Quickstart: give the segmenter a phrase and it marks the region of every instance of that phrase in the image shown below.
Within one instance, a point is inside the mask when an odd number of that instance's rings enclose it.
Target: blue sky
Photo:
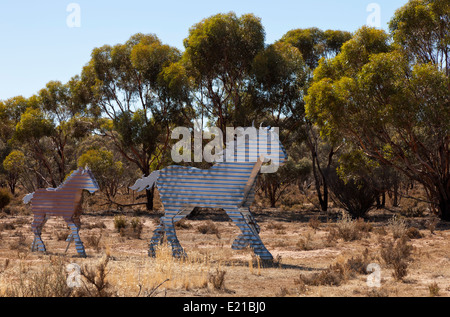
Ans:
[[[318,0],[314,1],[298,0],[231,0],[224,1],[204,0],[181,1],[177,0],[146,1],[140,0],[117,1],[92,0],[0,0],[0,100],[19,95],[28,97],[36,93],[51,80],[58,80],[65,83],[73,76],[80,73],[82,68],[89,60],[92,49],[107,44],[123,43],[132,35],[138,32],[155,34],[165,43],[183,49],[183,39],[187,37],[189,28],[203,19],[217,13],[225,13],[233,11],[238,15],[252,13],[261,18],[266,34],[266,43],[270,44],[282,37],[287,31],[297,28],[317,27],[324,30],[329,29],[347,30],[352,32],[365,25],[370,14],[367,10],[368,4],[375,3],[379,5],[382,28],[387,29],[387,24],[396,10],[405,4],[408,0]],[[72,3],[78,4],[80,11],[80,27],[68,27],[67,18],[76,11],[67,11],[68,5]]]

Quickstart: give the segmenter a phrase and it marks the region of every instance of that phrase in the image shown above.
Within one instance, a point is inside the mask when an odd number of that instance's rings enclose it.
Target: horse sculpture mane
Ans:
[[[173,224],[190,214],[195,207],[223,208],[234,223],[241,229],[241,233],[232,245],[232,249],[241,249],[249,245],[261,259],[274,259],[259,237],[259,227],[251,213],[249,208],[254,200],[256,179],[264,162],[271,159],[283,164],[287,156],[276,134],[268,128],[255,139],[239,142],[235,141],[227,143],[227,147],[223,152],[223,162],[217,163],[209,169],[205,170],[196,168],[175,165],[167,167],[161,170],[152,172],[149,176],[141,178],[130,188],[137,191],[151,188],[155,183],[158,188],[164,208],[165,214],[160,220],[160,224],[155,230],[150,242],[149,255],[154,257],[155,253],[154,247],[160,243],[165,235],[172,248],[173,256],[185,256],[184,251],[177,238]],[[270,152],[264,151],[262,157],[258,144],[267,144],[276,142],[275,150]],[[232,154],[226,153],[232,149]]]
[[[46,222],[50,216],[61,216],[66,222],[71,230],[71,233],[67,239],[69,243],[74,240],[77,251],[81,256],[85,256],[85,250],[78,233],[81,225],[80,218],[82,210],[81,206],[82,200],[82,191],[87,190],[93,193],[99,189],[98,185],[91,171],[87,168],[79,168],[71,173],[61,185],[56,188],[39,189],[35,192],[27,195],[23,198],[24,203],[31,203],[31,208],[34,215],[34,220],[31,226],[35,235],[32,247],[32,251],[36,250],[45,252],[46,248],[41,238],[42,229]]]

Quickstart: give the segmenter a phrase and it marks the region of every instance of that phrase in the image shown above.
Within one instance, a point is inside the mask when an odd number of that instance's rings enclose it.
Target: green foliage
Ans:
[[[354,177],[345,181],[337,174],[336,170],[331,170],[327,175],[327,177],[329,188],[335,198],[335,200],[339,206],[346,210],[353,218],[365,217],[366,213],[375,207],[376,198],[380,195],[380,191],[375,187],[372,179],[365,177]]]
[[[19,173],[24,169],[25,165],[25,157],[24,153],[18,150],[14,150],[4,159],[3,164],[3,166],[6,171],[10,173],[18,174]]]
[[[238,18],[234,12],[226,14],[218,14],[205,19],[191,27],[189,35],[184,41],[185,52],[183,54],[182,61],[193,81],[196,101],[198,102],[201,113],[205,112],[213,123],[224,131],[227,126],[249,126],[252,119],[250,114],[254,112],[250,82],[250,75],[254,58],[264,49],[265,32],[260,19],[251,14],[245,14]]]
[[[21,142],[27,141],[31,139],[38,140],[44,137],[53,135],[55,131],[55,127],[52,121],[45,116],[43,112],[37,109],[28,108],[22,116],[16,127],[16,129],[13,138],[18,141]]]
[[[393,166],[410,178],[423,184],[429,192],[430,200],[435,202],[444,214],[450,214],[449,205],[450,185],[448,160],[441,160],[448,155],[448,136],[450,124],[450,109],[448,102],[448,76],[434,64],[412,64],[404,51],[396,49],[396,43],[390,45],[387,33],[363,26],[352,39],[343,45],[341,53],[331,60],[320,62],[315,74],[314,80],[305,99],[307,117],[320,127],[322,135],[328,137],[333,143],[348,142],[357,147],[372,159],[382,164]]]
[[[411,57],[420,63],[432,63],[439,66],[441,70],[445,70],[448,77],[449,69],[450,25],[450,21],[449,17],[450,9],[450,3],[446,0],[412,0],[396,11],[395,15],[389,24],[390,31],[393,35],[394,39],[407,53]]]
[[[288,43],[299,49],[302,55],[304,60],[311,70],[315,69],[318,65],[319,60],[323,57],[330,57],[336,55],[340,50],[342,45],[347,41],[351,39],[351,33],[346,31],[330,30],[323,31],[314,27],[313,28],[301,29],[295,29],[287,32],[280,40],[282,42]]]

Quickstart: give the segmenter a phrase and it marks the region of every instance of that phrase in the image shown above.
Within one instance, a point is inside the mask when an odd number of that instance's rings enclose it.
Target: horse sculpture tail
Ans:
[[[30,193],[24,196],[23,201],[24,205],[25,204],[31,203],[30,202],[32,199],[34,195],[34,191],[33,193]]]
[[[157,180],[160,175],[160,171],[158,169],[157,171],[153,171],[149,176],[145,177],[144,176],[137,180],[133,186],[129,187],[131,189],[139,192],[145,189],[149,189],[155,184]]]

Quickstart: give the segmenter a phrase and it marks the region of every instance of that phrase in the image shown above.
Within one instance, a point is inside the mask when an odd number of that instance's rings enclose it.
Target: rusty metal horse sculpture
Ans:
[[[87,190],[92,193],[99,189],[97,182],[89,169],[78,168],[77,170],[73,171],[59,187],[55,188],[39,189],[35,192],[27,195],[23,198],[24,203],[31,203],[34,216],[34,220],[31,226],[35,236],[32,246],[32,251],[41,251],[45,253],[46,249],[41,237],[42,228],[50,216],[62,216],[70,228],[71,232],[67,239],[68,245],[74,240],[76,249],[79,255],[84,257],[86,256],[84,247],[79,235],[79,230],[81,225],[80,218],[82,210],[81,206],[82,200],[82,191]]]

